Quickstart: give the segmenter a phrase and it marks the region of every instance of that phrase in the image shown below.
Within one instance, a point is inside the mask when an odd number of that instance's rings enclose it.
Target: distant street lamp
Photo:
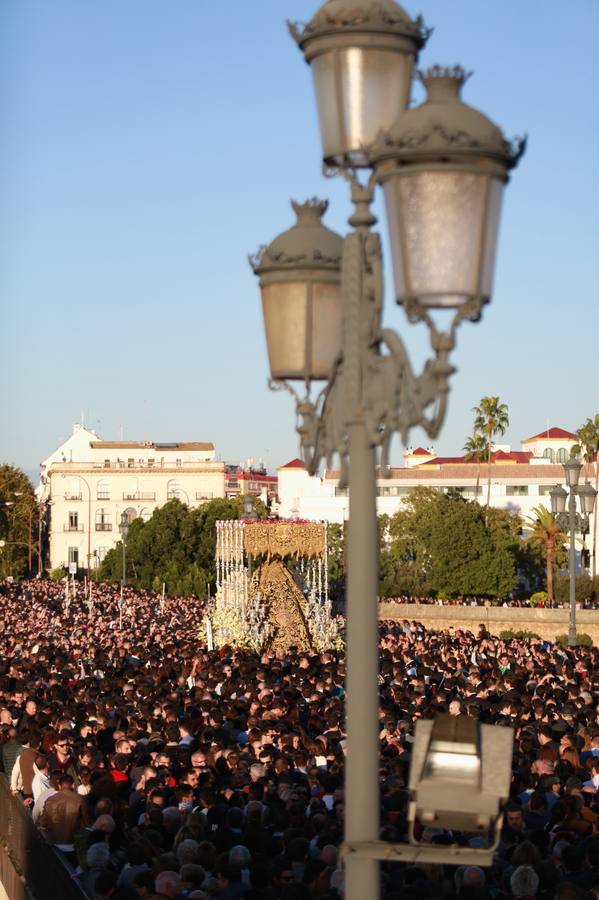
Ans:
[[[575,541],[577,532],[584,534],[588,533],[589,527],[589,520],[595,505],[597,492],[588,481],[579,488],[578,484],[582,465],[577,458],[571,458],[563,464],[566,483],[570,490],[569,494],[561,485],[557,484],[550,492],[552,512],[560,529],[569,531],[569,616],[568,645],[572,647],[576,646],[576,554]],[[577,513],[576,502],[577,495],[580,500],[581,513]],[[566,500],[568,508],[566,513]]]
[[[130,524],[128,516],[126,512],[122,512],[119,525],[119,531],[121,536],[122,552],[122,573],[120,597],[118,602],[119,610],[119,626],[122,630],[122,616],[124,601],[123,593],[126,582],[126,543]]]
[[[377,613],[378,565],[376,505],[376,447],[381,446],[380,466],[387,473],[391,440],[398,432],[405,444],[411,427],[420,426],[434,439],[444,422],[457,327],[465,319],[477,321],[491,296],[502,190],[524,149],[524,141],[509,144],[498,127],[459,98],[467,74],[460,68],[433,68],[419,75],[428,93],[425,103],[407,110],[413,63],[430,33],[420,19],[413,21],[394,0],[327,0],[307,25],[290,24],[290,29],[313,73],[324,160],[330,174],[342,174],[350,184],[354,211],[349,221],[353,230],[343,239],[320,222],[327,202],[292,203],[298,222],[250,259],[259,280],[273,389],[285,388],[295,397],[302,454],[312,475],[337,453],[340,459],[340,487],[349,485],[350,521],[348,540],[345,843],[346,849],[345,900],[374,900],[379,894],[377,861],[387,852],[379,842],[378,618]],[[372,230],[376,220],[370,209],[377,183],[384,187],[396,296],[411,322],[428,326],[434,357],[415,375],[405,345],[395,332],[382,326],[383,270],[380,236]],[[447,332],[439,329],[430,313],[437,308],[455,311]],[[313,400],[311,383],[324,380],[324,389]],[[360,168],[372,169],[366,185],[357,178]],[[306,392],[300,397],[289,382],[305,382]],[[377,845],[368,858],[366,846]]]
[[[255,504],[253,496],[250,494],[246,494],[244,498],[244,511],[243,516],[245,520],[255,521],[259,518],[255,508]]]
[[[244,498],[244,509],[243,518],[251,523],[258,521],[258,515],[255,508],[255,502],[254,497],[250,494],[246,494]],[[253,572],[253,557],[251,553],[248,553],[248,582],[251,583]]]

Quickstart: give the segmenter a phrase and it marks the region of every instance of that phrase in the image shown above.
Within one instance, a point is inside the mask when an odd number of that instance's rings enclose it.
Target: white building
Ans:
[[[107,552],[120,541],[119,525],[122,513],[126,512],[129,522],[138,517],[148,520],[156,508],[176,497],[192,508],[210,499],[225,496],[225,464],[215,459],[213,443],[192,442],[166,443],[102,440],[91,430],[75,425],[71,436],[41,464],[40,498],[50,503],[49,527],[50,567],[54,568],[75,563],[80,567],[96,567]]]
[[[525,518],[533,515],[534,507],[541,505],[550,509],[549,491],[557,483],[564,484],[564,473],[561,463],[569,458],[571,449],[578,441],[576,435],[559,428],[549,428],[544,432],[522,441],[522,451],[512,451],[508,445],[497,445],[492,455],[490,506],[512,509]],[[377,478],[377,513],[392,515],[398,511],[405,496],[416,486],[425,485],[445,491],[453,488],[469,499],[476,499],[482,504],[486,504],[487,488],[487,463],[465,462],[464,457],[439,457],[432,448],[409,448],[404,456],[406,464],[404,468],[390,468],[387,478]],[[349,499],[347,489],[339,487],[338,471],[325,471],[322,476],[310,477],[301,460],[296,459],[278,469],[279,511],[281,517],[304,518],[310,520],[343,523],[349,516]],[[581,473],[581,484],[585,477],[594,483],[594,465],[584,467]],[[591,535],[597,526],[597,507],[590,523]],[[593,539],[587,535],[587,547],[591,548]]]

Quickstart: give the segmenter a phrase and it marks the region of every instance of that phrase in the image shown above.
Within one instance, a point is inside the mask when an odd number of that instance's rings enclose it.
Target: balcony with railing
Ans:
[[[66,532],[82,533],[84,531],[84,527],[82,524],[72,523],[67,524],[63,525],[63,531]]]
[[[104,522],[96,522],[95,527],[96,532],[108,532],[112,531],[112,523]]]
[[[110,500],[111,495],[109,491],[98,491],[96,497],[97,500]]]
[[[148,501],[152,501],[156,500],[156,492],[133,492],[131,493],[123,493],[123,500],[134,501],[139,500]]]
[[[65,492],[64,497],[65,501],[81,501],[82,499],[82,493]]]

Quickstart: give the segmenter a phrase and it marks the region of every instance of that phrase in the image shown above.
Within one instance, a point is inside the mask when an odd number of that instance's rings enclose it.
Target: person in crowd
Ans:
[[[70,862],[76,863],[74,842],[75,834],[86,824],[87,818],[86,810],[82,797],[75,792],[73,778],[68,774],[62,774],[58,781],[58,790],[46,800],[43,811],[39,820],[39,827],[49,842],[64,854]]]

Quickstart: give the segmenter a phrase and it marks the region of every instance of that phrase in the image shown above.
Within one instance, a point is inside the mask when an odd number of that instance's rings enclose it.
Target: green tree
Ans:
[[[388,538],[380,559],[380,585],[379,589],[381,596],[424,596],[430,593],[432,589],[429,576],[430,564],[426,535],[430,528],[430,520],[439,495],[434,489],[423,486],[418,486],[411,490],[404,500],[401,507],[389,520],[387,531]]]
[[[428,487],[418,487],[409,492],[401,509],[391,518],[389,526],[389,546],[381,561],[381,595],[386,596],[401,594],[416,596],[434,593],[446,596],[469,595],[500,597],[512,590],[517,582],[517,554],[521,522],[516,515],[504,510],[489,510],[487,514],[477,502],[467,501],[458,494],[445,494]]]
[[[139,588],[160,590],[164,583],[169,594],[185,596],[203,596],[215,581],[216,521],[243,518],[245,501],[239,497],[232,500],[216,498],[192,510],[175,498],[156,510],[147,523],[137,518],[130,525],[126,543],[127,581]],[[101,579],[120,580],[122,572],[122,544],[118,543],[104,558],[100,572]],[[267,516],[267,509],[260,500],[256,500],[254,506],[259,519]]]
[[[335,523],[329,523],[327,526],[327,548],[328,570],[329,590],[332,600],[337,601],[343,600],[345,589],[345,567],[346,569],[344,530],[343,525]]]
[[[485,512],[478,503],[441,494],[430,538],[431,578],[435,591],[443,595],[467,595],[501,597],[509,593],[517,584],[516,551],[518,540],[519,520],[507,511],[495,509]]]
[[[476,461],[477,465],[476,482],[476,487],[475,496],[478,496],[480,480],[481,466],[482,461],[487,457],[488,451],[488,441],[485,435],[481,433],[474,432],[467,440],[463,448],[465,460],[469,462]]]
[[[495,435],[503,435],[509,425],[508,405],[500,402],[499,397],[493,396],[482,397],[478,406],[472,409],[475,414],[474,433],[482,435],[487,440],[487,494],[486,507],[489,508],[490,502],[491,476],[491,459]]]
[[[9,575],[16,577],[23,575],[27,571],[30,540],[30,528],[31,514],[36,502],[34,490],[29,478],[17,467],[3,463],[0,467],[0,542],[0,577],[4,578]]]
[[[582,456],[585,462],[591,464],[594,460],[595,470],[595,490],[599,492],[599,412],[592,419],[588,418],[586,422],[576,430],[577,435],[580,443],[574,447],[572,451],[574,455]],[[597,551],[597,507],[595,513],[592,546],[592,578],[594,579],[597,574],[597,563],[596,559]]]
[[[595,605],[599,600],[599,578],[592,579],[587,573],[581,573],[576,576],[575,583],[575,594],[577,602],[582,602],[589,601]],[[569,591],[570,581],[569,574],[562,573],[558,573],[555,578],[554,586],[555,602],[559,604],[567,605],[569,602]]]
[[[544,553],[546,561],[546,588],[548,596],[548,606],[552,607],[554,603],[554,576],[556,560],[556,555],[565,542],[566,538],[565,534],[561,531],[553,514],[543,506],[539,506],[533,509],[534,516],[529,518],[525,523],[529,532],[525,540],[540,547]]]

